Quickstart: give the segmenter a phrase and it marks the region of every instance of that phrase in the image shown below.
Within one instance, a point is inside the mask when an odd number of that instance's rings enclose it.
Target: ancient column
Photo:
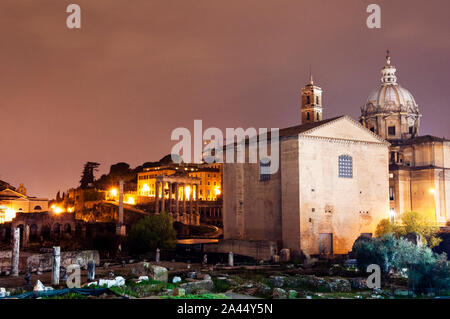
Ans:
[[[88,280],[90,281],[94,281],[95,279],[95,262],[94,260],[90,260],[88,263]]]
[[[199,195],[199,184],[196,184],[195,190],[196,198],[196,212],[199,216],[200,215],[199,206],[199,200],[200,202]]]
[[[160,261],[160,250],[158,247],[156,250],[156,255],[155,259],[156,263],[159,263]]]
[[[233,252],[229,252],[228,259],[228,265],[230,266],[234,266],[234,256]]]
[[[161,212],[165,212],[165,183],[167,183],[163,181],[161,184],[162,201],[161,204]]]
[[[189,209],[190,219],[190,223],[192,223],[192,218],[194,213],[193,212],[193,204],[194,184],[190,184],[190,188],[189,201]]]
[[[60,247],[53,247],[53,258],[52,277],[52,284],[55,285],[59,285],[60,271]]]
[[[123,199],[124,183],[122,179],[120,179],[119,182],[119,207],[118,222],[116,228],[116,234],[119,235],[125,235],[124,233],[123,216],[124,214]]]
[[[159,183],[157,180],[155,183],[155,213],[158,214],[159,212]]]
[[[182,194],[183,198],[183,216],[186,216],[186,185],[187,184],[183,183],[183,196]]]
[[[12,259],[11,264],[12,270],[11,272],[12,276],[18,276],[19,274],[19,261],[20,241],[20,228],[16,227],[18,228],[14,228],[13,239]]]
[[[171,182],[168,182],[169,189],[169,193],[168,208],[168,213],[171,214],[172,212],[172,186],[173,186]]]
[[[176,206],[176,213],[178,217],[179,213],[179,183],[175,183],[175,192],[176,196],[175,194]]]

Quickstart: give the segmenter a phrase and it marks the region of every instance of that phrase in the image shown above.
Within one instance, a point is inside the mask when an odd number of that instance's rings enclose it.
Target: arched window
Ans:
[[[340,178],[353,178],[353,164],[352,157],[348,155],[340,155],[338,159],[339,177]]]
[[[270,168],[271,162],[269,158],[262,158],[260,161],[260,181],[265,181],[270,180]]]
[[[34,210],[42,210],[41,206],[38,205],[34,207]]]

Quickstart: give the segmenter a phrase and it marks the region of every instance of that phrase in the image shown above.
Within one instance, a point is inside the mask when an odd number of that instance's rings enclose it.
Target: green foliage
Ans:
[[[379,237],[383,236],[387,234],[394,234],[398,238],[407,234],[414,233],[419,234],[422,239],[423,243],[430,247],[434,247],[438,245],[442,241],[438,236],[439,231],[439,227],[438,227],[424,217],[418,212],[406,212],[402,217],[402,224],[391,222],[390,220],[386,219],[381,220],[377,226],[376,231],[376,236]]]
[[[176,244],[176,232],[173,228],[171,217],[167,214],[163,212],[163,213],[157,215],[147,216],[142,219],[131,228],[128,238],[128,246],[131,253],[144,253],[156,250],[157,248],[164,249],[173,249]]]
[[[98,166],[101,164],[94,162],[89,162],[85,163],[80,182],[80,186],[83,190],[91,186],[93,186],[95,178],[94,172],[98,171]]]
[[[382,219],[376,227],[375,236],[380,237],[381,237],[388,234],[394,234],[397,236],[404,233],[404,228],[388,219]]]
[[[214,286],[213,291],[216,292],[225,292],[229,290],[231,286],[227,280],[221,280],[214,278],[213,280]]]
[[[382,272],[385,274],[389,273],[389,272],[395,264],[396,259],[399,253],[396,248],[397,240],[393,234],[389,234],[379,238],[371,238],[370,240],[362,241],[355,243],[354,248],[354,253],[358,263],[358,267],[361,271],[365,271],[368,265],[372,264],[376,264],[380,266]]]
[[[405,233],[415,233],[421,235],[425,245],[426,243],[430,247],[434,247],[438,245],[442,240],[437,236],[439,232],[439,227],[435,225],[420,214],[416,212],[408,212],[403,215],[402,220],[405,231]]]
[[[397,239],[392,233],[378,238],[373,238],[368,241],[362,241],[355,244],[354,251],[358,264],[359,269],[363,271],[371,264],[375,264],[379,265],[384,275],[388,275],[393,271],[398,271],[407,268],[408,272],[408,283],[411,289],[417,291],[421,291],[428,288],[450,289],[450,267],[445,254],[439,255],[435,253],[427,246],[416,245],[405,239]]]

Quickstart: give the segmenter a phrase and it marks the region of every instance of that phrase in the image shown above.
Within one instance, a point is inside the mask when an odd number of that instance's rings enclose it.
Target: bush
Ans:
[[[353,252],[358,263],[358,267],[361,271],[365,272],[367,268],[370,264],[375,264],[379,265],[383,274],[388,274],[394,266],[399,253],[396,248],[397,244],[397,240],[394,235],[389,234],[379,238],[372,238],[366,241],[360,241],[355,243]]]
[[[167,213],[162,213],[158,215],[147,216],[142,219],[131,228],[128,238],[128,246],[131,253],[145,253],[156,250],[157,248],[164,249],[171,249],[175,248],[176,242],[176,232],[173,228],[171,217]]]
[[[389,234],[394,234],[398,238],[399,238],[408,234],[419,234],[424,244],[428,245],[430,247],[434,247],[438,245],[442,241],[438,236],[439,228],[430,221],[423,217],[420,213],[414,212],[406,212],[402,217],[402,224],[391,222],[390,220],[386,219],[381,220],[377,226],[375,234],[379,237]]]
[[[383,274],[387,276],[394,271],[398,271],[405,268],[408,268],[408,284],[411,289],[420,292],[430,288],[441,289],[450,289],[450,267],[445,254],[438,255],[432,251],[429,247],[416,245],[403,238],[397,239],[393,234],[389,234],[382,237],[360,242],[355,244],[354,249],[355,256],[357,260],[359,269],[364,272],[369,264],[375,264],[379,265]]]

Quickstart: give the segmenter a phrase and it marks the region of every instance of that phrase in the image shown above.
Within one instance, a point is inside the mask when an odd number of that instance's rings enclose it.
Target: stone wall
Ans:
[[[258,241],[236,240],[224,240],[216,244],[205,244],[204,247],[205,252],[226,253],[232,252],[237,255],[248,256],[253,258],[257,260],[271,260],[273,255],[275,255],[277,248],[277,243],[274,241]]]
[[[34,271],[38,269],[45,271],[49,271],[52,269],[53,257],[52,253],[33,254],[31,253],[21,252],[20,256],[19,271],[24,272],[30,268]],[[61,266],[66,267],[72,264],[79,264],[81,267],[86,266],[89,260],[94,260],[97,266],[100,262],[99,252],[95,250],[86,250],[84,251],[73,251],[61,252]],[[11,251],[0,251],[0,271],[10,270],[11,266]]]

